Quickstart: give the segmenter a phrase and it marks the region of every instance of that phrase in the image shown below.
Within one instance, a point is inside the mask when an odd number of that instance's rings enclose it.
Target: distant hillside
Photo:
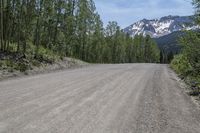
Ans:
[[[179,38],[184,35],[184,32],[182,31],[177,31],[175,32],[174,32],[170,34],[157,38],[154,38],[158,45],[160,49],[164,50],[166,53],[173,52],[174,54],[179,52],[181,48],[180,44],[178,42]]]

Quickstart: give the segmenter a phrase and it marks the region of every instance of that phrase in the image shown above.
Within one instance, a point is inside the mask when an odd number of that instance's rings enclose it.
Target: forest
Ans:
[[[155,42],[149,36],[143,37],[141,34],[133,38],[126,34],[122,30],[115,21],[109,22],[105,27],[100,16],[96,10],[95,4],[93,0],[16,0],[1,0],[0,7],[0,53],[1,60],[0,65],[4,64],[5,66],[5,61],[8,62],[7,60],[17,63],[17,60],[12,58],[26,59],[30,61],[39,63],[43,61],[50,63],[57,59],[61,59],[64,57],[70,57],[80,59],[87,62],[94,63],[132,63],[136,62],[157,63],[160,59],[160,52]],[[14,63],[6,63],[8,65]],[[6,59],[5,56],[9,56]],[[20,62],[24,64],[24,61]]]

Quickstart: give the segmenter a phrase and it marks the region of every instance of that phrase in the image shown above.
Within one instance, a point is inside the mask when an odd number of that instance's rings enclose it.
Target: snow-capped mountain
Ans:
[[[128,33],[132,36],[138,35],[141,34],[145,36],[145,35],[149,35],[153,38],[156,38],[167,35],[174,32],[184,30],[194,30],[198,28],[198,27],[195,23],[193,18],[195,17],[193,16],[182,16],[184,17],[178,16],[167,16],[159,19],[155,19],[151,20],[144,19],[133,24],[124,29],[124,32]]]

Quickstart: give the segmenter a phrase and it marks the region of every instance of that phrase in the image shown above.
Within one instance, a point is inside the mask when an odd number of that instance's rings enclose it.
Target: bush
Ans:
[[[35,60],[32,60],[32,65],[38,67],[41,65],[39,61]]]
[[[0,63],[0,68],[1,70],[5,69],[9,69],[8,70],[13,68],[15,65],[15,63],[11,60],[7,59],[5,60],[1,60]]]
[[[14,70],[18,70],[22,72],[26,71],[29,67],[30,66],[26,64],[29,64],[24,61],[18,62],[16,62],[10,59],[5,59],[7,60],[0,61],[0,65],[1,69],[7,69],[9,73],[10,72],[13,72]]]
[[[182,54],[178,55],[176,55],[172,61],[171,63],[171,67],[179,74],[186,76],[189,75],[192,70],[192,68],[187,58],[188,57],[186,57]]]
[[[185,37],[184,36],[181,40],[181,43],[183,47],[183,50],[182,51],[185,57],[187,57],[189,63],[192,68],[191,74],[193,75],[191,76],[198,77],[200,74],[200,33],[198,32],[188,32]]]
[[[186,83],[190,86],[191,90],[189,94],[193,96],[199,96],[200,94],[200,33],[196,32],[189,32],[181,39],[182,49],[182,54],[175,56],[171,63],[171,67],[179,74],[182,75]]]
[[[20,71],[20,72],[24,72],[29,69],[29,65],[28,65],[24,63],[18,63],[16,69]]]
[[[0,61],[0,68],[1,70],[4,66],[4,62],[2,61]]]
[[[49,63],[51,64],[56,60],[60,58],[54,54],[56,53],[53,53],[53,51],[46,49],[43,47],[39,47],[38,52],[37,56],[36,54],[36,59],[40,61],[41,62]]]

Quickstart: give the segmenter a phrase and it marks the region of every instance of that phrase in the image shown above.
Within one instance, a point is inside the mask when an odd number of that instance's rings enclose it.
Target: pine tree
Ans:
[[[16,52],[24,55],[29,54],[30,57],[35,57],[35,59],[44,59],[43,55],[45,50],[49,50],[55,54],[62,56],[69,56],[81,59],[85,61],[99,63],[112,63],[153,62],[157,62],[158,53],[159,53],[156,45],[149,36],[145,37],[139,35],[134,37],[134,38],[123,32],[115,21],[109,22],[105,30],[103,27],[103,23],[97,11],[93,0],[57,0],[53,1],[49,0],[0,0],[1,11],[0,14],[0,50],[8,52]]]

